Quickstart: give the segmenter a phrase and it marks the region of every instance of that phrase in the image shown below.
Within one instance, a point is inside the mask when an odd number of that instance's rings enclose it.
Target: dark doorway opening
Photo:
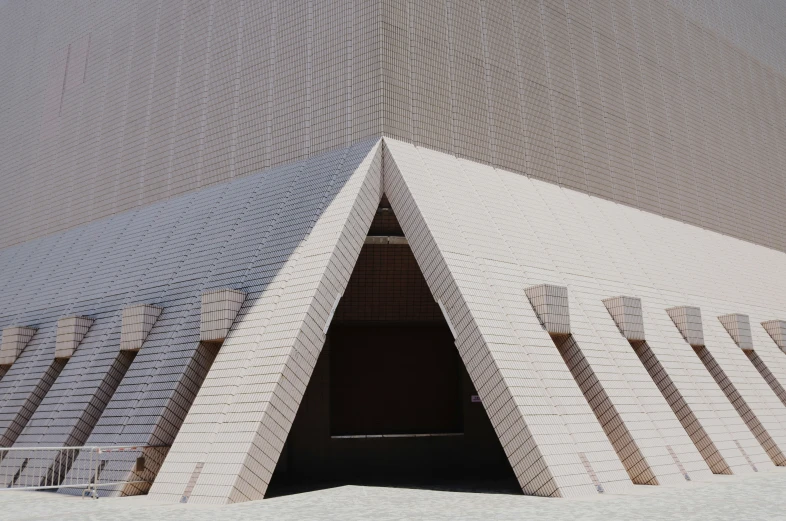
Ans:
[[[331,332],[330,347],[330,419],[331,437],[444,435],[463,435],[463,416],[461,406],[462,384],[461,364],[449,329],[442,324],[401,324],[357,325],[337,324]]]
[[[455,347],[452,334],[433,297],[387,201],[383,199],[346,290],[335,313],[326,342],[296,416],[267,493],[266,497],[347,484],[416,487],[469,491],[521,493],[511,467]]]

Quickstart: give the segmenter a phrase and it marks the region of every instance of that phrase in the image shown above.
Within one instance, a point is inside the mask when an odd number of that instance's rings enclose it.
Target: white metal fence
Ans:
[[[109,454],[115,452],[139,452],[133,471],[128,473],[129,476],[136,476],[145,470],[145,459],[142,452],[146,449],[162,448],[158,446],[86,446],[84,447],[36,447],[0,448],[0,492],[7,490],[40,490],[66,488],[84,488],[82,495],[98,498],[98,488],[108,486],[147,483],[133,478],[123,481],[102,481],[101,474],[109,460]]]

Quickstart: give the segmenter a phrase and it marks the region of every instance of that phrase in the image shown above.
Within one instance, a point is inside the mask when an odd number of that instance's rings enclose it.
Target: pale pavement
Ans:
[[[774,471],[746,477],[714,476],[708,481],[673,488],[636,486],[632,494],[584,499],[550,499],[518,495],[470,493],[398,488],[346,486],[227,506],[207,506],[157,503],[143,497],[92,500],[42,492],[0,491],[0,521],[55,520],[63,521],[74,520],[193,520],[197,521],[266,520],[284,521],[295,520],[374,520],[484,520],[595,520],[602,521],[648,519],[689,521],[752,520],[786,520],[786,469],[779,468]]]

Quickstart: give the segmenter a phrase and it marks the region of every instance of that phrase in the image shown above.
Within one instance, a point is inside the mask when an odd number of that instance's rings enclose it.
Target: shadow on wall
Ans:
[[[215,352],[199,342],[200,296],[206,290],[225,287],[244,290],[248,295],[244,309],[251,307],[266,290],[352,174],[375,149],[376,140],[222,184],[54,235],[0,251],[1,327],[22,324],[38,328],[38,333],[0,381],[0,433],[16,434],[5,444],[12,445],[16,436],[26,436],[25,426],[59,425],[58,429],[38,428],[28,436],[30,444],[63,445],[171,445],[215,357]],[[117,389],[107,382],[119,349],[120,312],[126,305],[149,303],[164,309],[124,376],[119,374]],[[59,374],[50,374],[54,355],[53,323],[67,315],[83,315],[95,319],[94,327]],[[139,454],[115,453],[107,455],[101,481],[124,481],[130,476]],[[154,472],[162,456],[150,455],[146,472]],[[108,487],[101,495],[121,495],[119,487]],[[144,486],[123,493],[145,492]]]

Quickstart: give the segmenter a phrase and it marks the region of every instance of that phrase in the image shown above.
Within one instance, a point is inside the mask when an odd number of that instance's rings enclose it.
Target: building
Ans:
[[[344,0],[318,1],[171,0],[24,2],[0,2],[0,279],[0,447],[147,446],[143,451],[109,453],[100,466],[105,495],[145,493],[172,502],[223,503],[263,498],[271,481],[295,483],[308,477],[349,480],[479,478],[512,479],[525,494],[568,497],[621,492],[635,484],[672,485],[720,474],[763,472],[786,461],[786,4],[777,0],[728,1],[634,0]],[[68,472],[72,463],[31,454],[7,456],[0,465],[16,481],[36,467]]]

